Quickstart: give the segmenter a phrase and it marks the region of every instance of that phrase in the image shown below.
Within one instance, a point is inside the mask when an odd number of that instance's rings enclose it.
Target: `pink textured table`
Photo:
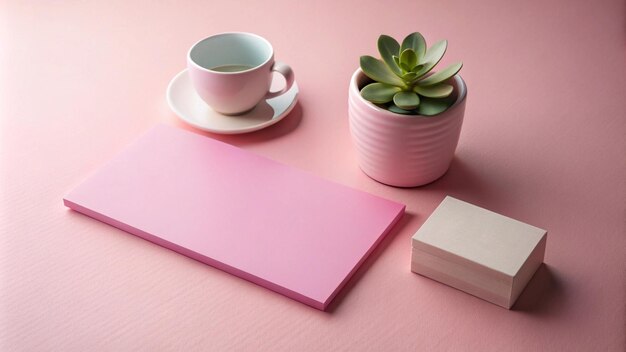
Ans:
[[[624,1],[540,1],[524,2],[406,1],[387,9],[381,1],[348,1],[333,5],[316,2],[116,2],[87,3],[1,2],[0,16],[0,351],[164,350],[512,350],[623,351],[626,347],[626,54],[626,11]],[[172,77],[184,68],[186,50],[198,39],[213,33],[232,30],[249,31],[265,36],[274,44],[277,58],[292,65],[301,91],[300,102],[291,115],[273,127],[245,136],[209,136],[338,182],[406,204],[408,213],[324,313],[71,211],[62,205],[62,196],[148,128],[159,122],[183,127],[165,103],[165,88]],[[400,37],[416,30],[422,31],[430,42],[446,37],[450,43],[446,61],[464,60],[463,76],[469,89],[466,117],[456,158],[449,172],[436,183],[417,189],[397,189],[376,183],[359,171],[347,124],[347,86],[360,54],[375,54],[375,40],[381,32]],[[447,194],[549,230],[545,263],[511,312],[410,272],[411,236]]]

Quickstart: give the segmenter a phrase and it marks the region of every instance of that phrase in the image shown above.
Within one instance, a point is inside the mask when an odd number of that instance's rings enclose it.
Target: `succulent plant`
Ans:
[[[367,85],[361,89],[361,96],[371,102],[396,113],[429,116],[438,114],[446,110],[452,103],[451,99],[447,99],[453,91],[453,86],[445,82],[450,78],[457,74],[463,65],[460,61],[432,74],[429,74],[442,58],[447,48],[447,40],[440,40],[427,49],[425,38],[420,33],[416,32],[407,36],[400,45],[393,37],[381,35],[378,40],[378,47],[382,60],[369,56],[361,56],[360,61],[361,70],[371,79],[376,81]]]

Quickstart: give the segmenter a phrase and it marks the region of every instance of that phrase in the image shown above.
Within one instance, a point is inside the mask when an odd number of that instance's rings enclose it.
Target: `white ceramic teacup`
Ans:
[[[241,114],[254,108],[259,102],[282,94],[290,89],[294,81],[294,75],[292,69],[286,64],[274,61],[274,53],[271,44],[265,39],[252,33],[236,32],[228,32],[214,35],[201,40],[192,46],[187,55],[187,67],[194,87],[199,96],[211,107],[219,113],[230,115]],[[277,92],[270,92],[273,71],[281,73],[285,78],[286,84],[284,88]]]

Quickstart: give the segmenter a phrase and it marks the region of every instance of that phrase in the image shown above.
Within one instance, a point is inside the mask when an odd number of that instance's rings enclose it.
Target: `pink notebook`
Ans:
[[[260,285],[323,311],[342,287],[375,247],[404,213],[404,205],[337,184],[224,143],[176,128],[160,125],[150,130],[114,159],[64,197],[64,204],[70,208],[172,250]]]

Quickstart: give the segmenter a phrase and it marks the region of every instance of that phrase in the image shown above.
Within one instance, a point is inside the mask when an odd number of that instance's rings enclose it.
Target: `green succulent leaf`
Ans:
[[[400,62],[400,65],[404,73],[405,72],[411,72],[411,70],[409,66],[402,62]]]
[[[424,97],[435,98],[443,98],[447,97],[451,94],[453,90],[453,86],[445,83],[441,83],[435,85],[423,87],[418,85],[413,88],[414,92],[415,92]]]
[[[395,94],[402,90],[398,87],[381,83],[371,83],[364,87],[360,92],[362,97],[367,100],[373,103],[381,104],[391,102]]]
[[[420,60],[420,63],[424,63],[424,68],[417,74],[423,75],[431,71],[439,62],[444,55],[447,49],[447,40],[441,40],[432,45],[426,52],[423,60]]]
[[[436,115],[444,111],[448,108],[450,103],[445,100],[426,98],[422,98],[419,106],[417,110],[420,115],[429,116]]]
[[[433,74],[421,80],[417,84],[423,87],[437,84],[442,82],[452,77],[459,72],[462,67],[462,62],[458,62],[450,65],[444,69]]]
[[[393,101],[395,105],[402,109],[411,110],[417,108],[420,104],[420,98],[416,93],[412,92],[401,91],[397,93],[393,96]]]
[[[399,68],[400,66],[400,61],[398,56],[394,55],[392,57],[394,62],[396,63]]]
[[[423,64],[419,64],[415,66],[411,71],[412,72],[416,73],[416,74],[422,70],[424,66]]]
[[[423,36],[418,32],[414,32],[406,37],[403,41],[402,45],[400,50],[403,51],[409,48],[413,49],[417,56],[419,62],[421,62],[424,57],[426,53],[426,42]]]
[[[360,56],[360,66],[363,72],[370,78],[377,82],[384,83],[391,85],[400,86],[404,86],[402,79],[392,72],[390,68],[382,61],[375,58],[371,56]]]
[[[408,72],[402,76],[402,79],[406,82],[411,82],[418,78],[418,75],[414,72]]]
[[[408,48],[408,49],[403,50],[401,54],[400,55],[400,63],[406,65],[409,69],[406,71],[411,71],[417,64],[417,56],[415,52],[412,48]]]
[[[400,44],[393,38],[389,36],[385,35],[381,35],[378,40],[378,49],[381,56],[383,60],[389,67],[393,72],[399,75],[403,73],[402,72],[399,66],[393,58],[394,55],[398,55],[400,48]]]
[[[399,107],[394,104],[391,104],[387,109],[392,112],[399,114],[409,115],[412,114],[416,114],[418,113],[414,110],[406,110]]]

